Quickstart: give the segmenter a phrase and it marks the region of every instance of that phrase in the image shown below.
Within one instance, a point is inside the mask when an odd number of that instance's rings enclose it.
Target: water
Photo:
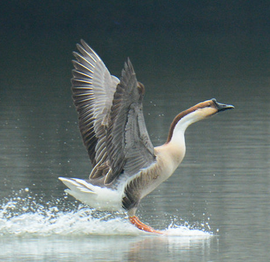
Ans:
[[[57,178],[61,176],[86,178],[91,169],[85,148],[82,144],[77,125],[77,116],[71,100],[70,85],[70,54],[79,38],[57,35],[44,41],[43,35],[27,39],[21,36],[7,52],[1,54],[1,61],[8,61],[1,73],[0,106],[1,110],[0,121],[0,172],[1,177],[0,192],[0,260],[9,261],[114,261],[268,261],[270,210],[269,206],[270,176],[270,137],[270,99],[269,78],[265,71],[266,59],[261,54],[259,62],[256,58],[259,52],[249,53],[243,60],[238,52],[241,41],[237,38],[229,40],[222,45],[225,37],[193,36],[180,41],[180,36],[158,38],[138,38],[136,34],[124,48],[114,31],[108,38],[100,39],[97,33],[93,40],[111,72],[119,76],[125,56],[130,56],[140,81],[146,85],[144,109],[148,130],[154,146],[165,142],[170,123],[176,114],[198,102],[216,97],[218,101],[235,105],[235,109],[220,114],[189,127],[186,134],[187,152],[185,159],[172,177],[142,201],[138,213],[141,220],[157,229],[167,231],[167,236],[155,236],[139,231],[131,225],[123,214],[100,212],[80,204],[63,192],[65,187]],[[200,45],[201,51],[195,52]]]

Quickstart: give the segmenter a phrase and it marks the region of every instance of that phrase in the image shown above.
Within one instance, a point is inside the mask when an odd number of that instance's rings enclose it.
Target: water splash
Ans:
[[[81,204],[76,204],[76,202],[65,201],[65,197],[45,202],[43,198],[39,196],[32,196],[27,188],[16,193],[11,197],[4,200],[0,206],[0,236],[23,236],[27,235],[36,236],[65,235],[73,236],[84,235],[138,235],[149,234],[139,230],[129,223],[125,215],[126,214],[102,212],[95,210]],[[213,234],[204,231],[203,229],[195,229],[187,224],[179,226],[172,222],[168,229],[164,230],[165,235],[177,236],[202,237],[209,237]]]

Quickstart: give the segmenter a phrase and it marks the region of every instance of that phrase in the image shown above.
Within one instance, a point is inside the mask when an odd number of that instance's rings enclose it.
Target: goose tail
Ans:
[[[122,207],[122,195],[121,191],[115,190],[105,187],[100,187],[92,184],[85,180],[76,178],[71,178],[59,177],[59,181],[60,180],[69,188],[64,191],[83,203],[88,205],[93,208],[103,211],[124,211]]]

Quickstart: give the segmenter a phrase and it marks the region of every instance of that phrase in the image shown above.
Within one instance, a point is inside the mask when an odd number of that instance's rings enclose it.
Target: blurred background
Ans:
[[[0,12],[0,100],[1,114],[0,149],[1,173],[7,186],[0,193],[6,195],[5,190],[24,185],[24,179],[20,180],[20,176],[26,176],[42,185],[38,174],[46,172],[48,178],[54,179],[60,174],[68,174],[73,170],[73,166],[82,165],[88,160],[83,147],[79,156],[74,154],[71,148],[82,146],[76,125],[77,117],[72,104],[70,88],[72,50],[75,50],[75,45],[82,38],[101,56],[111,73],[119,77],[124,62],[128,56],[133,63],[139,80],[144,83],[147,89],[145,106],[152,110],[157,101],[152,99],[153,95],[159,93],[161,98],[171,93],[179,106],[164,122],[166,133],[173,116],[180,111],[198,102],[215,96],[228,103],[244,101],[246,96],[255,99],[262,99],[269,95],[270,26],[269,5],[268,1],[169,1],[45,1],[14,1],[3,2]],[[162,142],[167,138],[160,135],[157,126],[148,125],[149,132],[156,135]],[[207,88],[200,87],[200,80],[206,81]],[[246,78],[254,84],[246,85]],[[16,176],[16,186],[11,176]],[[165,114],[160,107],[159,114]],[[157,107],[167,102],[161,101]],[[90,168],[87,164],[87,173]]]
[[[204,245],[204,261],[226,259],[251,257],[267,261],[268,253],[270,212],[269,207],[270,169],[269,161],[270,103],[270,5],[268,1],[221,0],[141,1],[50,1],[12,0],[1,3],[0,16],[0,197],[3,208],[9,200],[26,192],[43,204],[54,199],[59,199],[58,209],[70,202],[74,202],[73,198],[64,199],[64,186],[57,178],[61,176],[87,178],[91,168],[86,151],[82,143],[77,124],[77,115],[72,102],[70,84],[73,54],[77,44],[82,38],[97,52],[113,75],[120,77],[122,67],[128,56],[132,60],[139,81],[146,86],[144,110],[147,125],[153,144],[158,145],[165,141],[171,121],[177,113],[201,101],[215,97],[221,102],[235,104],[235,110],[224,113],[190,127],[186,133],[187,153],[182,165],[171,178],[142,202],[139,214],[145,221],[158,228],[165,228],[174,220],[178,223],[187,223],[220,234],[220,242],[208,243],[210,250]],[[189,261],[196,261],[190,246]],[[249,247],[255,247],[256,253]]]

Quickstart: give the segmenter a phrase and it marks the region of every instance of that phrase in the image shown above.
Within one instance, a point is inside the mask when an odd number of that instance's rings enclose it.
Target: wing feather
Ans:
[[[90,158],[93,168],[89,177],[93,179],[104,177],[104,181],[105,185],[111,184],[118,177],[124,173],[132,176],[155,161],[154,149],[149,137],[144,120],[142,103],[144,92],[144,86],[137,81],[134,69],[129,59],[126,62],[122,71],[121,80],[116,77],[111,75],[99,56],[81,39],[81,44],[77,44],[78,52],[73,53],[76,60],[73,61],[74,68],[73,71],[72,86],[73,98],[79,117],[79,126],[82,137]]]
[[[73,98],[79,117],[79,126],[83,140],[88,152],[92,165],[95,166],[98,161],[103,157],[98,154],[105,152],[103,151],[97,151],[97,148],[102,148],[102,144],[106,141],[106,128],[108,116],[110,113],[114,92],[119,81],[119,79],[111,75],[106,67],[98,55],[81,39],[81,44],[77,44],[77,48],[80,53],[75,52],[73,53],[76,59],[73,63],[75,69],[73,71],[72,86]]]
[[[107,151],[111,166],[111,172],[105,179],[106,184],[110,183],[124,172],[130,175],[136,174],[139,170],[148,166],[155,161],[154,149],[150,139],[145,125],[142,102],[144,93],[144,86],[140,83],[137,82],[136,76],[132,65],[129,59],[125,64],[120,82],[117,87],[115,94],[111,111],[107,139]]]

